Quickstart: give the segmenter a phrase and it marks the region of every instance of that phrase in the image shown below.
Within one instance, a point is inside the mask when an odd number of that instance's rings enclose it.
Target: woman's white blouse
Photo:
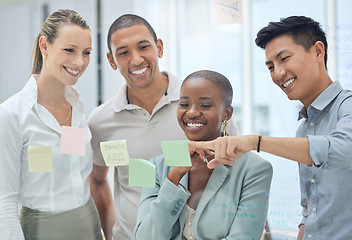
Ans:
[[[73,87],[67,86],[65,94],[66,100],[72,105],[72,116],[71,123],[72,127],[87,128],[86,151],[84,156],[60,154],[61,127],[52,114],[37,102],[38,93],[36,81],[37,75],[33,75],[22,90],[0,105],[0,229],[1,236],[13,239],[22,239],[23,235],[18,217],[18,204],[22,205],[32,209],[36,209],[41,211],[58,212],[70,210],[84,205],[89,199],[90,191],[87,179],[92,169],[92,155],[90,143],[91,135],[85,121],[82,104],[79,98],[79,94]],[[52,146],[53,172],[29,172],[28,157],[27,150],[32,145]]]

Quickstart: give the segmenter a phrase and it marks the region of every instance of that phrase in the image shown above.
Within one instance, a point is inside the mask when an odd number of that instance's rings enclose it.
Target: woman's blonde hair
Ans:
[[[32,59],[32,74],[39,74],[41,71],[43,63],[42,53],[41,53],[39,45],[39,40],[41,36],[46,36],[48,43],[53,43],[58,33],[59,27],[64,23],[70,23],[75,24],[85,29],[90,29],[87,23],[76,11],[68,9],[59,9],[51,14],[44,22],[40,32],[36,38],[33,50]]]

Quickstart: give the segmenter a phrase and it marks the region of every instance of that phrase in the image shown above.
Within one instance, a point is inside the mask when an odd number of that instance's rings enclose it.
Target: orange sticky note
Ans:
[[[62,129],[61,136],[61,140],[60,153],[67,154],[75,155],[84,156],[86,152],[86,143],[87,129],[85,128],[80,128],[63,126]]]

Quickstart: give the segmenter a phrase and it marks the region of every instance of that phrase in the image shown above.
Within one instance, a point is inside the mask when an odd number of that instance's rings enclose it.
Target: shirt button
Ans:
[[[314,184],[316,180],[313,178],[312,180],[311,178],[311,183]]]
[[[310,126],[314,127],[313,126],[315,125],[314,122],[310,122]]]
[[[80,204],[81,202],[81,200],[77,200],[77,203]]]
[[[313,207],[312,212],[316,212],[316,208],[314,208]]]
[[[312,238],[312,235],[310,234],[309,233],[307,237],[310,239]]]

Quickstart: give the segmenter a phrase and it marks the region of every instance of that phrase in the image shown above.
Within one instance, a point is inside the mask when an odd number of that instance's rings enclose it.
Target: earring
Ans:
[[[227,131],[227,120],[224,120],[222,124],[222,130],[220,134],[222,136],[220,137],[229,136],[228,132]]]
[[[43,55],[43,59],[46,60],[47,60],[47,55]]]

